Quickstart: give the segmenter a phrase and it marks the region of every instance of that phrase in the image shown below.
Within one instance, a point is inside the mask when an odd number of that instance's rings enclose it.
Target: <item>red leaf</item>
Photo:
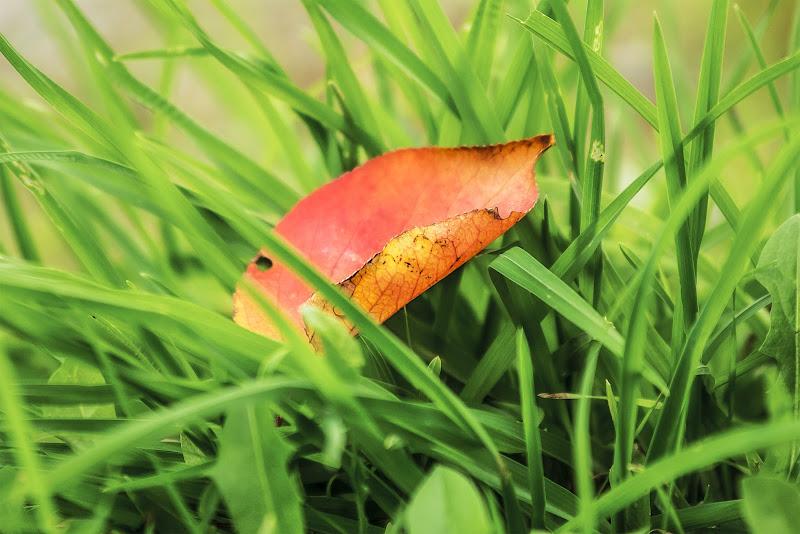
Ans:
[[[403,149],[380,156],[320,188],[299,202],[274,229],[333,282],[338,284],[379,321],[383,321],[478,252],[513,225],[532,208],[539,196],[533,168],[540,154],[555,143],[553,135],[542,135],[530,139],[483,147]],[[326,307],[313,290],[277,261],[267,270],[260,269],[256,258],[244,274],[255,281],[269,299],[301,329],[303,324],[299,308],[311,299],[313,304]],[[280,338],[280,334],[271,322],[240,289],[234,296],[234,320],[243,326],[273,338]],[[259,258],[269,254],[263,250]]]

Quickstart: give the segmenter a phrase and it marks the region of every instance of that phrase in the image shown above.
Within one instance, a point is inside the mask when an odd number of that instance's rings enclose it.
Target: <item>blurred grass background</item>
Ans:
[[[694,0],[660,0],[639,2],[620,0],[607,6],[603,54],[614,67],[650,100],[655,101],[652,67],[652,17],[655,10],[661,19],[670,51],[683,126],[690,125],[710,2]],[[278,174],[287,173],[290,165],[275,147],[263,142],[266,135],[250,117],[252,96],[225,68],[200,58],[200,68],[194,68],[192,59],[181,58],[177,67],[172,92],[175,101],[190,116]],[[59,36],[64,33],[63,16],[49,0],[3,0],[0,4],[0,30],[22,55],[70,92],[87,102],[98,99],[94,85],[86,83],[87,67],[74,39],[62,40]],[[320,97],[324,94],[325,62],[308,15],[298,0],[229,0],[230,9],[242,15],[298,86]],[[76,2],[119,55],[172,47],[194,42],[186,33],[159,26],[149,14],[148,2],[137,0],[81,0]],[[745,0],[739,4],[746,18],[759,32],[762,51],[768,65],[793,52],[786,49],[793,16],[793,2],[769,0]],[[629,137],[618,140],[628,149],[615,152],[624,156],[619,164],[621,177],[607,177],[607,181],[622,187],[637,175],[639,165],[653,160],[659,153],[656,133],[634,114],[630,116],[610,116],[608,121],[628,120]],[[722,94],[759,69],[733,8],[729,15]],[[220,44],[232,50],[247,49],[247,43],[206,0],[189,3],[199,22]],[[746,99],[730,114],[748,129],[755,129],[773,110],[765,88],[758,97]],[[0,76],[4,86],[33,105],[40,99],[5,61],[0,61]],[[455,28],[463,30],[476,3],[471,0],[441,0],[441,4]],[[368,73],[366,45],[344,30],[338,33],[357,72]],[[131,72],[153,87],[161,74],[160,60],[129,61]],[[741,176],[724,182],[736,201],[745,201],[751,184],[745,171]],[[515,0],[504,3],[506,11],[523,19],[536,2]],[[183,150],[196,150],[174,129],[170,139]],[[579,28],[584,17],[582,3],[573,2],[571,13]],[[789,92],[789,78],[783,77],[774,84],[784,100]],[[505,18],[500,31],[516,35],[520,30],[511,19]],[[729,138],[731,119],[719,121],[720,139]],[[562,57],[556,58],[560,68],[571,69],[577,85],[577,68]],[[768,15],[768,26],[758,27],[756,22]],[[295,123],[297,135],[307,135],[303,128]],[[418,137],[422,137],[422,124],[414,124]],[[742,57],[750,59],[740,70],[738,63]],[[647,195],[642,195],[634,203],[646,203]],[[141,117],[146,120],[150,114],[143,111]],[[309,157],[316,157],[316,151],[309,151]],[[75,45],[66,49],[65,42]]]

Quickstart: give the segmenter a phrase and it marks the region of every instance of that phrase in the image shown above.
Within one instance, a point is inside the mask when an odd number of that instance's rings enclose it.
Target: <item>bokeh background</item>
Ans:
[[[657,13],[665,33],[685,133],[691,125],[704,37],[711,3],[703,0],[610,1],[606,1],[603,56],[651,101],[655,101],[652,64],[653,13]],[[293,180],[290,166],[277,144],[269,142],[268,123],[252,118],[252,96],[234,77],[210,57],[179,57],[167,82],[163,78],[164,59],[138,59],[125,62],[134,74],[156,89],[168,82],[170,99],[188,115],[289,182]],[[93,108],[101,101],[71,28],[53,0],[0,0],[0,31],[23,56],[66,89]],[[301,0],[228,0],[227,5],[245,19],[299,87],[325,98],[325,60]],[[199,46],[192,36],[176,25],[166,26],[153,10],[158,0],[79,0],[75,1],[119,55],[162,49]],[[661,156],[654,130],[624,105],[606,105],[608,137],[605,188],[613,195]],[[791,54],[789,36],[796,6],[795,0],[744,0],[738,6],[758,34],[767,65]],[[746,77],[760,70],[734,10],[730,10],[722,89],[722,95]],[[725,138],[735,138],[738,131],[752,129],[776,116],[766,88],[739,104],[717,124],[717,148],[724,148]],[[188,3],[203,28],[228,49],[250,52],[249,45],[225,20],[209,0],[195,0]],[[743,156],[737,171],[719,177],[739,206],[745,204],[752,188],[757,186],[759,165],[752,156]],[[4,59],[0,57],[0,97],[20,99],[23,105],[46,106]],[[367,47],[345,31],[338,32],[356,69],[369,90],[371,66]],[[463,29],[478,2],[473,0],[440,0],[455,29]],[[663,189],[647,188],[632,204],[659,215],[667,212]],[[308,137],[308,159],[320,158],[303,127],[279,101],[277,107],[296,129],[296,134]],[[504,10],[523,19],[537,1],[506,0]],[[197,154],[192,143],[164,122],[167,137],[176,147]],[[585,2],[576,0],[569,3],[575,22],[581,29]],[[785,102],[791,89],[788,75],[776,82],[778,94]],[[421,125],[409,124],[412,144],[425,144]],[[767,163],[780,141],[760,147],[759,159]],[[509,17],[501,30],[514,37],[523,30]],[[577,80],[577,71],[571,62],[560,58],[558,65]],[[150,125],[151,113],[138,109],[143,124]],[[616,95],[603,88],[608,103],[619,104]],[[25,205],[35,209],[34,201],[20,188]],[[53,233],[47,222],[42,220],[41,233]],[[0,237],[7,237],[8,228],[1,224]],[[723,220],[712,210],[711,223]],[[504,75],[503,66],[494,70],[497,77]],[[574,95],[565,95],[569,107],[574,101]],[[776,221],[784,219],[784,213],[777,213]],[[372,11],[381,17],[377,4]]]

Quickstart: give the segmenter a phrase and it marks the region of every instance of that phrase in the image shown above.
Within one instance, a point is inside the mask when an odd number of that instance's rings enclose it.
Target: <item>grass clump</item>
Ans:
[[[280,58],[281,46],[264,44],[245,7],[212,0],[200,7],[178,0],[135,4],[134,8],[160,35],[122,53],[72,0],[56,0],[39,14],[69,60],[70,83],[53,79],[1,33],[0,50],[16,83],[0,83],[0,178],[4,229],[0,235],[0,529],[4,532],[252,532],[394,533],[453,532],[690,532],[719,527],[729,531],[776,532],[796,525],[800,446],[798,262],[800,258],[800,10],[790,2],[773,1],[764,13],[747,13],[725,0],[694,6],[705,27],[697,65],[678,47],[681,21],[669,7],[646,24],[652,44],[652,88],[647,95],[617,69],[610,51],[633,30],[632,3],[542,1],[533,12],[523,1],[479,0],[455,27],[436,1],[300,1],[325,66],[323,79],[303,84]],[[495,143],[555,131],[559,145],[537,164],[541,203],[503,239],[378,327],[270,231],[300,197],[372,156],[404,146]],[[351,317],[361,334],[353,340],[321,314],[307,315],[325,350],[323,359],[299,336],[279,343],[245,331],[230,321],[230,296],[249,258],[264,245]],[[186,69],[238,132],[223,132],[219,123],[194,119],[177,84]]]

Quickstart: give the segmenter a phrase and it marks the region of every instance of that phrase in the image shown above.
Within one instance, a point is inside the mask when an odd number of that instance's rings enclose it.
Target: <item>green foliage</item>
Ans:
[[[405,522],[407,534],[423,534],[429,532],[448,534],[466,533],[473,534],[493,533],[489,519],[489,515],[485,501],[472,482],[462,474],[454,470],[438,465],[430,473],[411,497],[405,513]]]
[[[762,476],[745,478],[742,483],[743,505],[745,516],[752,532],[756,534],[764,534],[776,532],[792,532],[800,520],[800,491],[795,484],[791,484],[785,481]]]
[[[71,0],[58,0],[38,13],[69,74],[31,60],[27,46],[0,20],[0,52],[5,58],[0,101],[0,532],[275,532],[370,533],[575,531],[610,533],[640,529],[775,532],[797,525],[800,460],[798,305],[800,222],[800,7],[776,0],[762,13],[734,6],[740,24],[729,24],[729,1],[697,2],[691,17],[664,3],[655,24],[634,20],[626,2],[549,0],[530,5],[517,0],[479,0],[453,24],[444,2],[308,0],[280,5],[308,18],[306,37],[320,50],[316,82],[298,82],[295,66],[279,59],[290,44],[259,32],[245,3],[211,0],[207,9],[183,0],[127,2],[156,33],[120,46],[115,29]],[[301,196],[374,155],[405,146],[493,143],[555,131],[558,145],[536,164],[542,202],[500,242],[379,327],[271,230]],[[265,246],[354,322],[358,338],[313,308],[304,312],[322,359],[300,334],[279,342],[248,332],[231,322],[231,294],[248,260]],[[642,48],[627,35],[644,27],[653,44],[653,90],[623,67],[619,51]],[[705,34],[703,51],[681,49],[686,24]],[[216,119],[192,106],[197,93],[213,98]]]
[[[300,497],[297,486],[287,471],[287,466],[292,450],[283,442],[274,423],[274,417],[263,404],[238,407],[228,411],[220,438],[221,444],[218,458],[211,474],[230,512],[231,518],[237,531],[242,533],[263,531],[272,532],[302,533],[304,528]]]
[[[800,386],[797,368],[800,363],[800,335],[799,330],[800,322],[800,215],[794,215],[780,226],[766,244],[760,256],[757,274],[757,279],[767,290],[772,298],[772,306],[770,314],[770,329],[759,351],[776,359],[781,370],[782,377],[787,388],[792,394],[796,408],[800,407]]]

